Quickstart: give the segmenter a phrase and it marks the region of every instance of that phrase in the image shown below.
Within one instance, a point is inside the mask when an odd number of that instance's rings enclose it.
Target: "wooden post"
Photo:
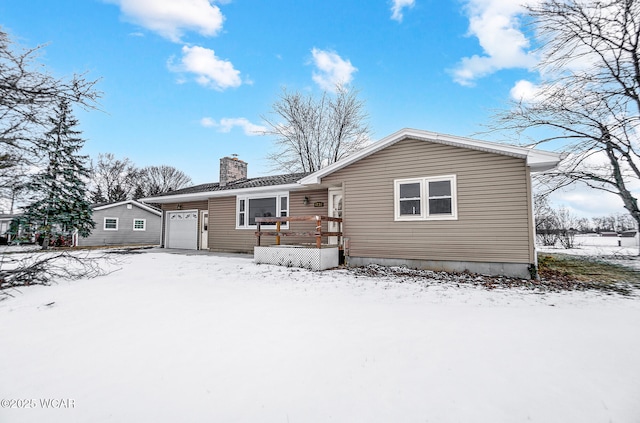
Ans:
[[[281,223],[282,222],[278,221],[276,223],[276,232],[278,233],[276,236],[276,245],[280,245],[280,239],[281,241],[280,233]]]
[[[316,216],[316,246],[317,248],[321,248],[322,234],[321,235],[322,226],[322,222],[320,218],[320,216]]]
[[[259,234],[261,230],[261,224],[260,222],[256,222],[257,226],[257,228],[256,228],[258,233],[257,240],[257,246],[260,246],[261,244],[260,240],[260,236]]]

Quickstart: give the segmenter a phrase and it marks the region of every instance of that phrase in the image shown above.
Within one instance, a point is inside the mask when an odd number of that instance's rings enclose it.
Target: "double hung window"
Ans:
[[[103,230],[108,231],[108,230],[117,231],[118,229],[118,218],[114,218],[106,217],[105,216],[103,226]]]
[[[394,181],[395,207],[395,221],[412,220],[453,220],[457,219],[456,175],[448,175],[447,176],[431,177],[398,180]]]

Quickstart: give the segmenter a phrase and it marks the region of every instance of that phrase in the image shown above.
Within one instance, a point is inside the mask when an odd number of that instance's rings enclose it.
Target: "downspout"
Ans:
[[[531,170],[530,166],[526,166],[526,184],[528,195],[528,213],[529,229],[528,227],[529,235],[529,260],[530,266],[529,271],[532,279],[539,280],[538,265],[538,259],[536,241],[535,219],[534,208],[534,198],[532,186]]]

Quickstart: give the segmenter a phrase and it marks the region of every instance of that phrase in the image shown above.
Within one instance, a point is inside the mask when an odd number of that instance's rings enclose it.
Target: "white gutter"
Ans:
[[[139,200],[151,203],[160,203],[158,204],[181,202],[206,200],[213,197],[227,197],[248,194],[264,193],[284,191],[292,191],[305,188],[298,183],[294,183],[292,184],[273,185],[262,187],[256,187],[236,189],[209,191],[194,193],[190,193],[174,195],[168,195],[156,197],[150,197],[141,199]]]

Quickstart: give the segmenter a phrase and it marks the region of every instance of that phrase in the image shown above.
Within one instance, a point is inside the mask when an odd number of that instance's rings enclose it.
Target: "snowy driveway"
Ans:
[[[0,408],[0,422],[328,422],[630,422],[640,420],[640,299],[593,292],[540,293],[518,290],[492,290],[452,284],[417,285],[384,278],[357,277],[343,270],[312,273],[304,270],[254,264],[245,258],[179,255],[151,252],[124,256],[121,269],[105,277],[22,289],[23,293],[0,303],[1,340],[0,345],[0,398],[14,400],[34,400],[35,408]],[[54,403],[58,408],[47,408],[42,399],[74,400]]]

